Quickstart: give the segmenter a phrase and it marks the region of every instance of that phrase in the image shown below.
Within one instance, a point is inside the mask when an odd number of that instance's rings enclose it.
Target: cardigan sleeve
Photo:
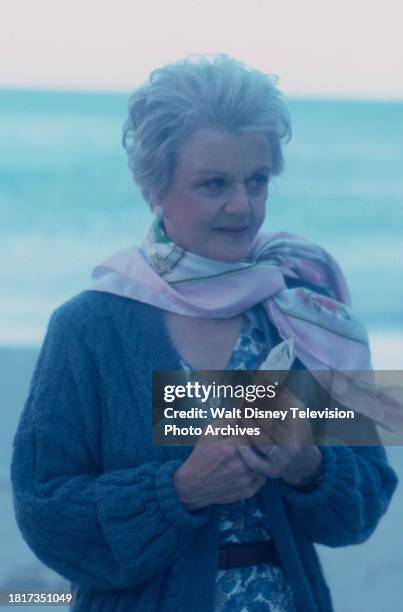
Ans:
[[[195,532],[209,519],[209,509],[190,513],[177,499],[172,477],[181,462],[174,459],[163,463],[155,461],[135,467],[106,472],[102,468],[102,454],[99,447],[101,436],[99,385],[103,382],[96,379],[96,370],[90,352],[80,340],[80,330],[56,311],[50,321],[48,331],[34,371],[29,395],[23,410],[14,440],[11,470],[14,508],[18,525],[26,542],[41,561],[73,583],[97,589],[127,588],[144,582],[161,572],[180,556],[191,543]]]
[[[283,496],[288,510],[297,528],[301,529],[311,541],[334,547],[362,543],[373,533],[380,519],[386,511],[398,482],[396,474],[388,464],[385,449],[381,446],[362,446],[352,447],[341,445],[339,446],[319,446],[322,453],[323,465],[322,476],[318,484],[308,491],[302,491],[281,481]]]

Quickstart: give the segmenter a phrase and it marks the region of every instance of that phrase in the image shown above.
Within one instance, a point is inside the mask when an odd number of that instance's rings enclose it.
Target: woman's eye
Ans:
[[[252,177],[248,180],[248,187],[256,191],[260,191],[264,189],[267,185],[269,180],[267,176],[261,175],[257,175]]]
[[[225,178],[218,177],[214,177],[206,181],[201,184],[201,188],[213,195],[220,194],[230,185]],[[269,180],[267,176],[261,175],[256,175],[246,180],[246,188],[255,193],[259,193],[265,189],[267,185]]]
[[[226,183],[225,179],[217,177],[204,182],[201,186],[206,189],[212,193],[218,192],[220,191],[225,187]]]

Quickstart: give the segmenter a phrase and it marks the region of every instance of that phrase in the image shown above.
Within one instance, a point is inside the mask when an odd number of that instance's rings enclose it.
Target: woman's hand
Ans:
[[[278,446],[274,445],[263,447],[242,446],[239,444],[238,449],[241,456],[250,469],[260,473],[267,477],[276,478],[281,478],[289,484],[296,486],[308,487],[314,484],[322,472],[322,456],[320,450],[317,446]]]
[[[174,485],[179,499],[190,512],[212,504],[230,503],[251,497],[264,485],[266,478],[262,471],[253,469],[242,458],[238,448],[237,441],[233,438],[224,439],[208,444],[204,441],[198,442],[187,460],[176,472],[174,478]]]

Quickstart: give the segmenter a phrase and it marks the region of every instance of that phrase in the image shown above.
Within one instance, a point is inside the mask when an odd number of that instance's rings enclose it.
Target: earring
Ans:
[[[155,205],[153,211],[157,218],[162,219],[163,217],[163,208],[159,205]]]

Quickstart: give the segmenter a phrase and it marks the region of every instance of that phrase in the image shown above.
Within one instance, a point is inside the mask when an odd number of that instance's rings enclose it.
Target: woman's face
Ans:
[[[169,188],[154,199],[154,203],[162,206],[165,231],[170,239],[187,250],[207,258],[230,262],[241,260],[247,257],[254,239],[264,220],[270,173],[270,151],[267,139],[255,133],[245,133],[237,135],[211,128],[196,129],[180,150],[174,174]]]

